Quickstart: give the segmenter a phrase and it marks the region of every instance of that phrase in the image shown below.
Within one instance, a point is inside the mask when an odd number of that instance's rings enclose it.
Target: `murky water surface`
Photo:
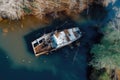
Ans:
[[[72,48],[68,47],[63,48],[57,51],[56,51],[49,55],[44,55],[39,57],[35,57],[31,50],[30,52],[28,48],[32,44],[28,44],[26,40],[31,39],[31,36],[35,36],[33,35],[29,34],[37,31],[38,33],[40,32],[44,32],[45,30],[42,28],[46,28],[46,32],[47,32],[47,30],[46,26],[48,26],[49,25],[45,23],[47,22],[43,22],[36,18],[32,16],[26,16],[24,20],[18,21],[17,20],[13,21],[4,20],[1,22],[0,23],[0,66],[1,64],[0,70],[0,74],[1,80],[9,80],[10,78],[13,80],[19,80],[24,79],[35,80],[39,79],[46,80],[52,79],[50,80],[80,80],[80,75],[83,79],[81,80],[86,80],[86,69],[87,65],[86,60],[86,54],[82,54],[88,51],[86,51],[84,49],[80,51],[79,47]],[[59,23],[59,21],[54,23],[53,22],[54,28],[54,29],[58,27],[54,27],[58,24],[59,25],[63,25],[63,23]],[[77,52],[77,56],[74,57],[74,53],[75,55]],[[52,30],[52,26],[49,30],[48,28],[49,31]],[[37,30],[40,30],[38,32]],[[37,34],[35,34],[36,37]],[[28,37],[27,39],[25,38]]]
[[[63,20],[56,20],[51,24],[48,23],[48,21],[42,21],[32,16],[27,16],[23,19],[25,20],[17,21],[18,20],[13,21],[3,20],[0,24],[0,80],[10,80],[8,79],[15,80],[87,80],[87,64],[88,54],[90,50],[91,45],[95,43],[99,42],[101,34],[100,34],[98,29],[95,25],[101,24],[105,24],[107,20],[108,19],[110,14],[107,15],[109,16],[105,20],[104,18],[106,15],[105,10],[100,7],[93,9],[95,10],[90,9],[91,13],[90,12],[87,18],[78,17],[74,17],[76,22],[69,20],[71,19]],[[74,26],[79,26],[83,33],[83,37],[79,40],[80,44],[79,46],[76,46],[76,43],[58,50],[49,54],[50,55],[43,55],[39,57],[35,57],[32,51],[30,42],[35,38],[39,37],[42,33],[47,32],[49,32],[56,29],[60,29],[73,27]],[[93,11],[97,12],[95,15]],[[111,10],[111,6],[109,6],[108,9],[110,8]],[[82,16],[84,16],[84,11]],[[103,14],[100,13],[103,12]]]

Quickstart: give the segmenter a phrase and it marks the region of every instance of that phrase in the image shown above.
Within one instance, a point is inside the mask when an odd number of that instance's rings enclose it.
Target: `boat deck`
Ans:
[[[57,31],[57,30],[53,32],[55,33],[50,33],[46,34],[39,38],[33,41],[32,44],[33,49],[36,56],[43,54],[45,54],[57,49],[67,45],[75,41],[76,40],[81,37],[81,33],[79,29],[80,28],[74,27],[76,28],[65,29],[62,31]]]

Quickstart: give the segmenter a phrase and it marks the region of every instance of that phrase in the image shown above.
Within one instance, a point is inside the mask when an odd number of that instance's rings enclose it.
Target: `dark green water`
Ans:
[[[9,32],[9,34],[3,35],[1,31],[0,40],[0,64],[1,64],[0,71],[1,80],[10,80],[8,79],[17,80],[23,80],[27,79],[32,80],[87,80],[87,63],[88,63],[87,59],[87,55],[89,52],[90,46],[97,40],[100,34],[98,34],[97,30],[98,29],[94,27],[94,23],[93,23],[90,21],[83,21],[81,24],[73,21],[69,19],[64,20],[66,21],[56,20],[53,23],[53,24],[43,28],[35,29],[31,28],[30,30],[18,30],[18,32]],[[83,32],[83,37],[79,40],[77,41],[81,41],[80,46],[76,46],[74,42],[73,47],[67,46],[63,48],[51,53],[48,55],[44,55],[39,57],[35,57],[32,52],[31,46],[30,42],[34,39],[38,37],[43,33],[46,32],[50,32],[51,30],[69,28],[73,26],[79,26]],[[58,26],[60,27],[55,27]]]
[[[87,15],[87,16],[91,16],[86,18],[86,15],[83,14],[87,14],[83,12],[82,14],[85,18],[78,20],[80,21],[75,22],[69,19],[67,19],[64,21],[59,20],[55,20],[51,25],[47,25],[47,27],[44,25],[39,24],[35,25],[36,24],[29,24],[32,25],[28,28],[22,29],[20,27],[16,27],[20,25],[19,24],[15,27],[15,31],[12,31],[7,33],[3,33],[2,30],[5,25],[1,24],[0,25],[0,80],[87,80],[88,78],[88,73],[87,69],[88,65],[89,53],[91,47],[94,43],[98,43],[100,39],[101,34],[99,32],[99,28],[95,26],[108,20],[101,20],[106,16],[106,10],[100,7],[94,9],[97,11],[98,11],[97,14],[93,13],[95,14],[91,13],[93,10],[93,9],[90,9],[90,15]],[[30,43],[33,39],[38,37],[40,35],[45,32],[49,32],[55,29],[60,29],[72,27],[73,26],[79,26],[83,33],[83,37],[79,40],[77,41],[81,41],[80,46],[76,46],[74,42],[73,46],[72,44],[73,48],[71,48],[68,46],[51,53],[52,54],[46,55],[44,55],[39,57],[35,57],[32,52]],[[96,16],[100,15],[100,11],[103,11],[105,14],[101,14],[101,16],[97,18],[96,17]],[[32,19],[28,19],[30,20],[27,20],[28,24],[31,23]],[[67,22],[65,25],[64,22],[67,21]],[[99,11],[97,10],[100,9]],[[60,27],[55,27],[58,26]]]

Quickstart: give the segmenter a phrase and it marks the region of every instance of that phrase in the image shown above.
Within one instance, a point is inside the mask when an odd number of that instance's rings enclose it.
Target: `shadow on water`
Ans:
[[[89,11],[89,16],[91,16],[91,19],[96,20],[96,23],[98,21],[99,22],[103,21],[106,16],[107,18],[107,12],[103,6],[102,5],[94,4],[90,6]]]
[[[107,7],[102,6],[102,4],[92,3],[94,4],[89,5],[89,8],[84,10],[81,14],[83,16],[91,20],[92,21],[94,21],[94,24],[99,24],[99,26],[105,25],[103,24],[107,22],[105,21],[108,16],[108,12],[106,8]]]

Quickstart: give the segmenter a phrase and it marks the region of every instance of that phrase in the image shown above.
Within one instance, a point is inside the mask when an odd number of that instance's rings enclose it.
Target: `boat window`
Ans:
[[[80,34],[80,31],[77,31],[78,34]]]
[[[68,36],[71,36],[70,32],[69,34],[68,32]]]
[[[79,33],[80,35],[80,31],[76,31]]]
[[[51,38],[52,42],[52,46],[51,44],[52,48],[56,48],[57,46],[57,45],[56,41],[54,37]]]
[[[45,39],[43,39],[38,42],[41,43],[45,41]]]
[[[38,43],[37,41],[34,45],[35,48],[38,44]]]
[[[40,40],[39,43],[42,43],[42,40]]]

